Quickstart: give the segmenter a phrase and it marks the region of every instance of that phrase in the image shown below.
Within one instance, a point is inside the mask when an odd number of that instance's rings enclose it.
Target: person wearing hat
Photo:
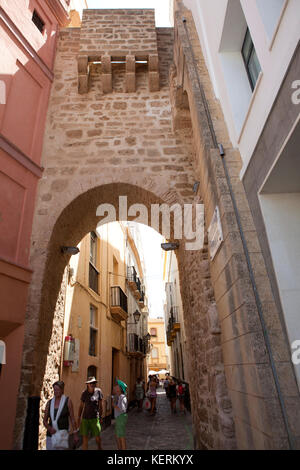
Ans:
[[[89,377],[86,382],[87,386],[86,390],[82,394],[78,414],[78,426],[80,429],[80,433],[83,439],[82,450],[88,450],[88,444],[89,432],[96,440],[98,450],[102,450],[100,432],[101,434],[101,425],[100,420],[102,420],[103,402],[102,404],[103,394],[100,388],[96,387],[97,381],[95,377]]]
[[[117,380],[117,383],[114,388],[114,394],[112,404],[116,421],[115,426],[115,431],[117,443],[118,450],[126,450],[126,443],[125,439],[126,425],[128,417],[127,412],[127,399],[126,395],[127,385],[123,382],[121,380]]]

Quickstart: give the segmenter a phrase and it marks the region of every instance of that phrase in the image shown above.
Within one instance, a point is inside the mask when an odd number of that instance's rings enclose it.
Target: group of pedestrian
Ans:
[[[142,411],[145,398],[149,400],[150,406],[148,410],[150,415],[154,415],[156,411],[157,389],[159,386],[159,378],[155,375],[149,375],[147,385],[145,383],[141,377],[137,379],[135,390],[135,395],[136,401],[138,405],[138,412]]]
[[[75,417],[73,404],[70,398],[64,395],[64,381],[58,381],[53,384],[54,397],[47,402],[44,416],[43,423],[47,430],[46,447],[47,450],[66,450],[71,447],[78,448],[82,437],[82,450],[87,450],[89,435],[95,438],[97,444],[98,450],[102,450],[101,437],[101,425],[103,422],[103,394],[100,388],[97,387],[97,381],[95,377],[89,377],[86,383],[86,389],[82,392],[78,412],[78,418],[76,421]],[[115,431],[118,450],[126,450],[126,445],[125,437],[127,418],[127,385],[122,381],[117,379],[113,389],[112,402],[115,418]],[[71,432],[68,431],[71,423]],[[70,447],[70,441],[74,442]]]
[[[171,413],[176,413],[176,403],[177,399],[179,400],[180,412],[186,414],[185,405],[185,386],[181,381],[177,381],[172,377],[167,374],[163,384],[167,399],[170,401]]]
[[[102,450],[101,437],[101,425],[103,425],[103,393],[97,386],[97,381],[95,377],[89,377],[86,383],[86,388],[81,395],[77,420],[75,418],[74,407],[71,399],[64,394],[64,381],[58,381],[53,384],[54,397],[47,402],[43,422],[47,430],[46,445],[46,450],[54,450],[76,448],[82,443],[82,450],[87,450],[90,435],[96,439],[98,450]],[[125,436],[126,432],[127,414],[127,385],[118,378],[113,389],[112,402],[115,419],[115,432],[118,450],[126,450]],[[138,412],[142,411],[145,396],[150,400],[149,415],[154,415],[156,411],[157,389],[160,385],[160,381],[156,375],[150,375],[146,386],[142,378],[138,378],[135,387],[135,395],[138,406]],[[171,412],[176,414],[176,400],[179,399],[180,411],[185,413],[185,385],[180,381],[176,382],[173,377],[166,375],[163,385],[168,399],[170,400]],[[69,429],[71,424],[71,433]]]

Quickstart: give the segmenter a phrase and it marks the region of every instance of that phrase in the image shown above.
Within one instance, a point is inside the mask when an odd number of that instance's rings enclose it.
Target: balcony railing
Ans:
[[[110,308],[111,314],[114,319],[118,321],[126,320],[128,315],[127,302],[127,296],[123,291],[120,286],[114,286],[112,287],[111,288],[111,297]]]
[[[141,308],[143,308],[145,305],[145,295],[143,286],[142,285],[141,295],[139,300],[138,301]]]
[[[170,314],[172,319],[173,319],[173,322],[179,322],[179,311],[178,306],[172,306],[170,310]]]
[[[170,328],[172,334],[176,336],[176,331],[180,330],[179,314],[179,310],[178,306],[172,306],[170,310],[169,324]]]
[[[94,264],[89,263],[89,286],[94,292],[99,293],[98,290],[98,279],[99,273],[97,269],[92,265]]]
[[[137,274],[134,266],[128,266],[127,269],[127,278],[129,282],[134,282],[136,285],[137,279]]]
[[[146,354],[147,345],[146,345],[144,340],[134,333],[129,333],[128,338],[128,352],[132,354]]]
[[[137,274],[134,266],[128,266],[127,269],[127,279],[129,286],[131,289],[136,299],[136,300],[140,301],[141,300],[142,305],[141,305],[143,308],[144,304],[144,287],[141,282]]]

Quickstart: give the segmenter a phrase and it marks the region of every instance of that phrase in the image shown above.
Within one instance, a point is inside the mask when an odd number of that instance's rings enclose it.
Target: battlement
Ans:
[[[101,69],[103,90],[106,94],[112,91],[112,61],[124,62],[126,69],[126,92],[135,92],[135,75],[136,61],[144,61],[148,63],[149,79],[149,91],[158,91],[159,85],[157,39],[155,24],[155,14],[154,9],[138,9],[96,10],[90,9],[83,12],[78,60],[78,72],[79,76],[78,87],[79,93],[87,93],[89,88],[89,67],[91,63],[101,63]]]

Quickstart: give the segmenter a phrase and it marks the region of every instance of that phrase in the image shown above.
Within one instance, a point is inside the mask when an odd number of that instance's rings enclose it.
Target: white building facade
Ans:
[[[216,96],[221,105],[232,145],[239,150],[242,161],[240,177],[244,185],[266,264],[273,293],[290,348],[291,358],[300,336],[300,182],[300,50],[299,46],[300,32],[300,1],[293,0],[183,0],[184,5],[192,11],[203,53]],[[294,371],[300,388],[300,365],[294,360]]]

